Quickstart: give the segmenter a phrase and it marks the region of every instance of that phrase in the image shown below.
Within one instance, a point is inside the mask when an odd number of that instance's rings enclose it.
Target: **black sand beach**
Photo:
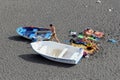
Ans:
[[[103,0],[99,3],[95,2],[98,0],[0,0],[0,47],[0,80],[120,80],[120,42],[113,44],[106,41],[110,38],[113,38],[120,41],[120,0]],[[94,55],[90,56],[90,58],[86,59],[87,58],[83,58],[79,64],[75,65],[71,65],[54,62],[46,59],[37,54],[31,47],[30,45],[30,41],[19,36],[16,32],[16,28],[20,26],[32,26],[30,25],[41,27],[45,27],[47,28],[50,23],[54,24],[55,25],[57,30],[57,34],[59,38],[62,43],[66,43],[66,40],[69,40],[68,33],[69,30],[73,30],[79,32],[88,27],[91,27],[92,29],[104,32],[106,34],[105,39],[100,40],[100,51]]]

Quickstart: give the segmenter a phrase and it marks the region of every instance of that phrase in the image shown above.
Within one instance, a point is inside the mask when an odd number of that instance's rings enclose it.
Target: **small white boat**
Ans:
[[[48,59],[59,62],[71,64],[76,64],[81,60],[83,56],[84,50],[83,48],[74,47],[70,45],[59,43],[51,41],[39,41],[35,42],[32,42],[31,45],[33,49],[34,50],[42,56]]]

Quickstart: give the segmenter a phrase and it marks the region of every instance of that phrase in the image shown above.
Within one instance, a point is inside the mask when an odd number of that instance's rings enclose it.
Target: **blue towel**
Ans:
[[[116,43],[117,41],[113,39],[109,39],[108,42]]]

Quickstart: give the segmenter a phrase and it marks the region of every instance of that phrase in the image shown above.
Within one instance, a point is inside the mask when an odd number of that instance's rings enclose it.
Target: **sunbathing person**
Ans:
[[[93,35],[94,35],[99,38],[100,38],[104,37],[104,33],[103,32],[95,31],[94,31]]]
[[[94,54],[94,52],[99,50],[99,49],[96,43],[92,40],[84,39],[84,41],[86,44],[86,53],[90,54]]]
[[[87,29],[83,31],[83,34],[86,36],[92,36],[94,32],[92,29]]]
[[[95,31],[92,29],[88,29],[90,28],[86,29],[83,31],[83,33],[84,35],[89,36],[94,36],[100,38],[104,37],[104,33],[103,32]]]

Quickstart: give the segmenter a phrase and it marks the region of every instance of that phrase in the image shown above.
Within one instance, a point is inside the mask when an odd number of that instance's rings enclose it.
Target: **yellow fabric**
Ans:
[[[89,54],[93,54],[95,51],[95,49],[90,50],[89,51],[85,45],[72,43],[70,44],[75,47],[83,48],[85,51],[86,52]]]

